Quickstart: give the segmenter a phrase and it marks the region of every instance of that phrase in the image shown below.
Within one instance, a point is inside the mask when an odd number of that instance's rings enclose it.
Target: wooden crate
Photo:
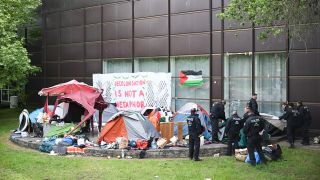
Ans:
[[[170,142],[170,138],[173,137],[174,133],[174,123],[172,122],[161,122],[160,124],[160,128],[161,136],[162,138],[166,138],[168,144]]]

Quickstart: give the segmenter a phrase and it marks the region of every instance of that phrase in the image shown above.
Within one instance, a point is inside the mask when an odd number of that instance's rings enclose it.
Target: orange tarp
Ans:
[[[148,118],[151,122],[158,132],[160,132],[160,120],[161,116],[159,112],[155,109],[148,115]]]

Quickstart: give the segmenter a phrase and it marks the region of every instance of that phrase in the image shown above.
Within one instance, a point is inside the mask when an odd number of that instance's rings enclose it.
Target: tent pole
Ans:
[[[48,113],[48,101],[49,93],[46,98],[46,101],[44,107],[44,112]]]
[[[102,116],[103,110],[99,110],[99,122],[98,126],[99,132],[101,132],[102,122]]]
[[[94,133],[94,120],[92,116],[90,121],[91,123],[91,129],[93,135]]]
[[[66,137],[71,134],[71,133],[77,129],[87,120],[88,120],[89,117],[93,115],[88,113],[88,115],[86,115],[80,123],[69,132],[63,136]]]
[[[60,97],[61,96],[57,97],[56,102],[55,100],[54,108],[52,112],[52,117],[55,113],[56,109],[58,105],[58,102],[60,98]]]

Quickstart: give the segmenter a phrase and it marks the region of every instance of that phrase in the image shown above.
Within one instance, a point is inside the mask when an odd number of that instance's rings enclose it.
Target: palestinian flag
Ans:
[[[198,72],[190,70],[186,70],[188,71],[181,71],[180,74],[180,84],[185,87],[191,87],[198,86],[202,86],[203,84],[202,71],[198,71]]]

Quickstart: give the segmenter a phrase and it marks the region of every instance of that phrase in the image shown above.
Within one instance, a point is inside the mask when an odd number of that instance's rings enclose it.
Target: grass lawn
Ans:
[[[187,159],[150,159],[136,160],[138,159],[124,160],[99,158],[50,156],[40,152],[22,148],[13,144],[8,140],[10,132],[18,126],[17,120],[19,112],[16,110],[4,109],[0,109],[0,179],[127,179],[197,179],[204,180],[205,178],[218,179],[310,179],[320,179],[320,152],[300,149],[290,149],[283,147],[283,156],[282,160],[254,167],[244,163],[236,161],[233,157],[206,158],[201,162],[190,161]]]

